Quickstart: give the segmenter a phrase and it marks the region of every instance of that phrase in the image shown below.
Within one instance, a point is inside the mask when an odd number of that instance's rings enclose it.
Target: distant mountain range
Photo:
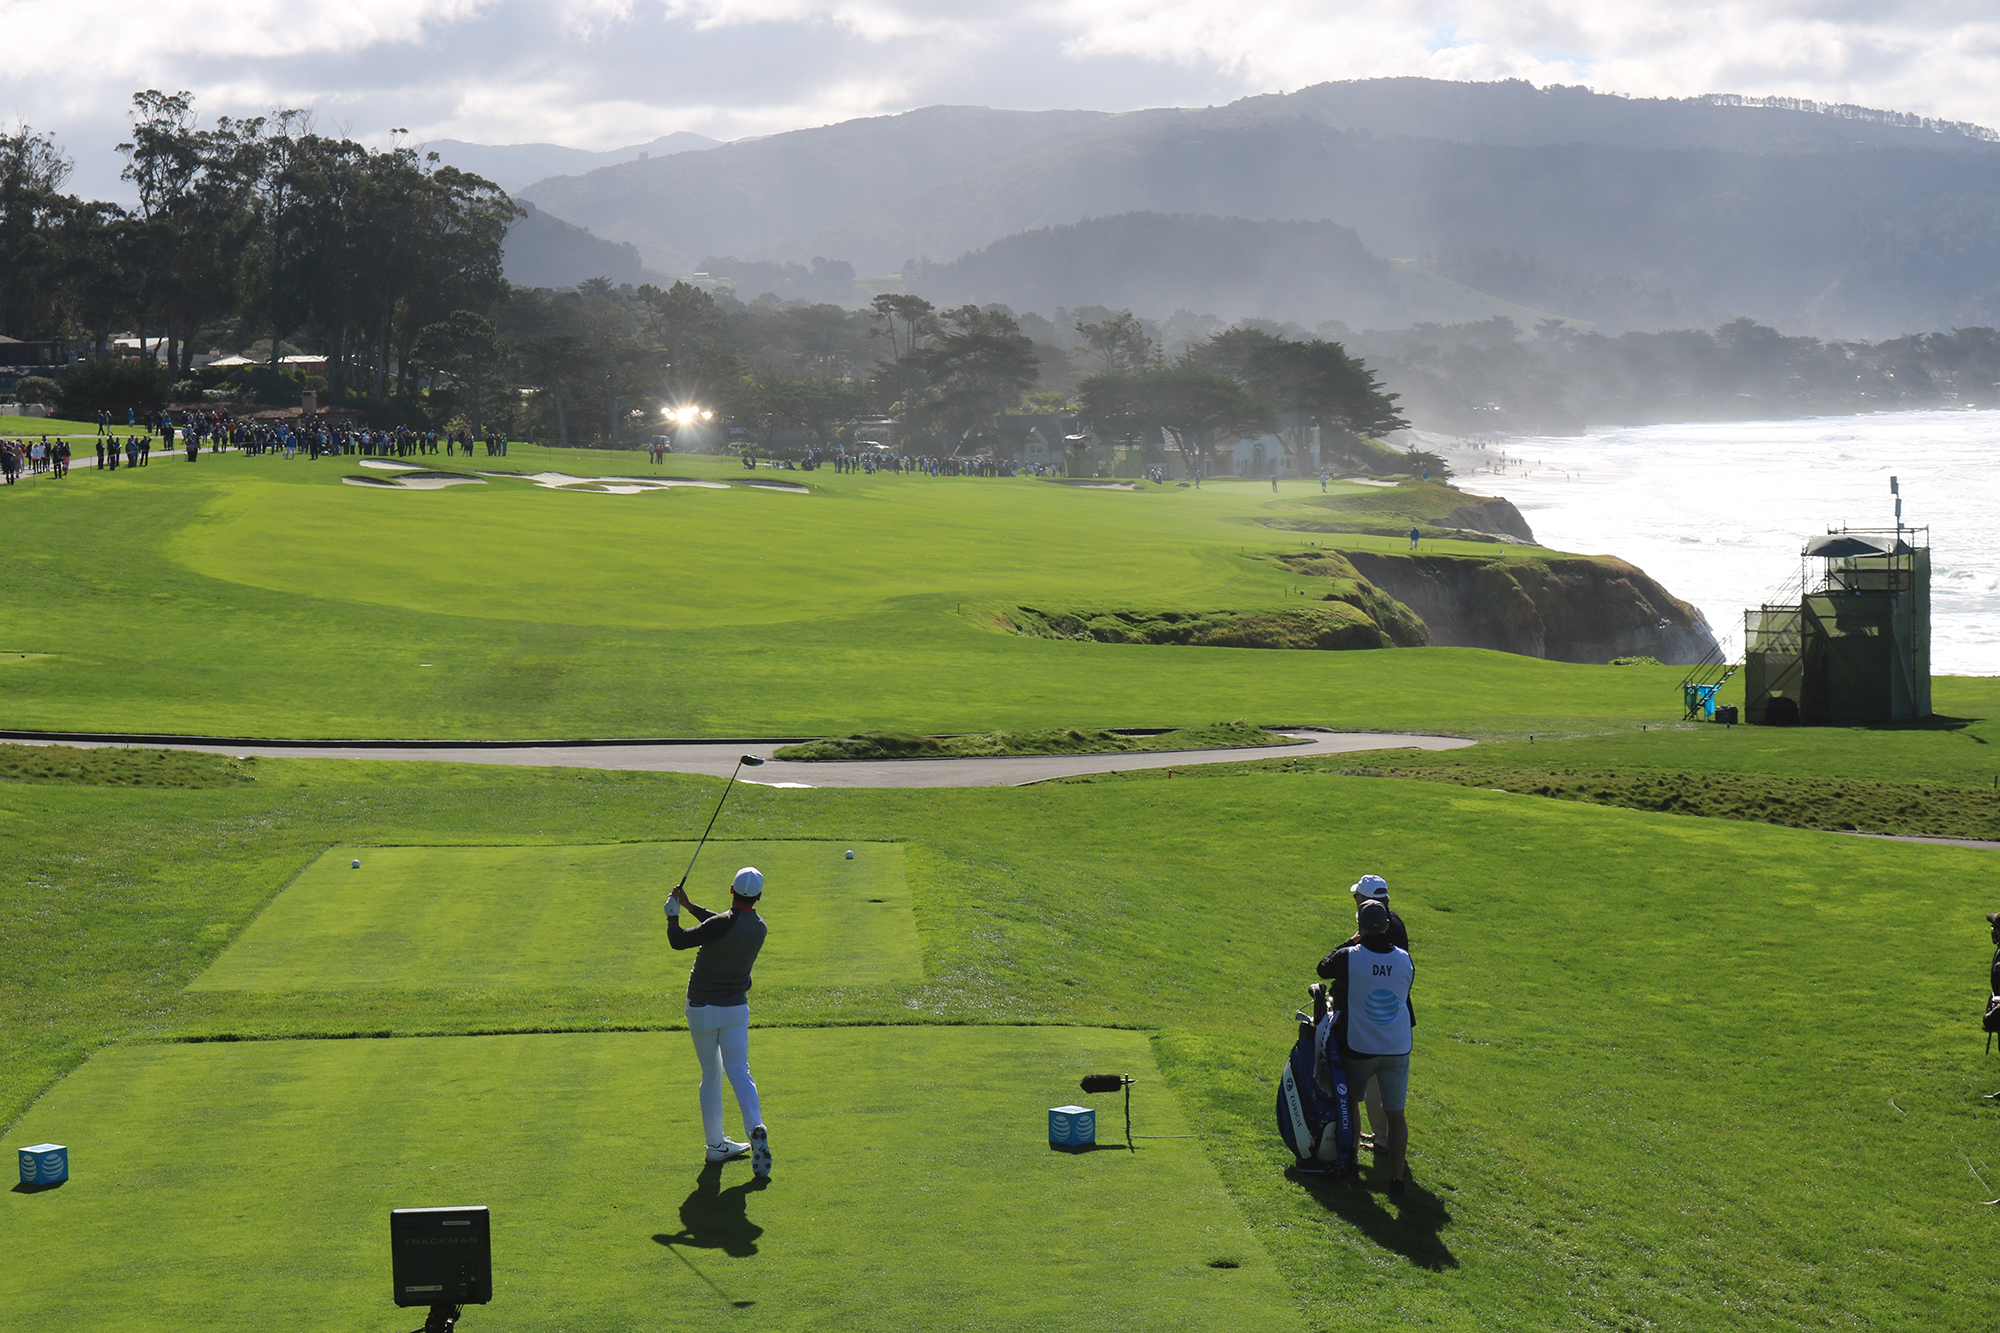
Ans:
[[[1422,318],[1416,296],[1446,288],[1617,328],[1675,326],[1738,314],[1821,335],[1872,336],[2000,321],[2000,137],[1982,128],[1856,108],[1731,98],[1627,99],[1572,88],[1389,79],[1330,84],[1208,108],[1113,113],[937,107],[549,176],[517,191],[546,211],[636,250],[652,269],[688,274],[709,255],[778,262],[849,261],[864,275],[909,271],[912,284],[979,300],[1117,304],[1164,315],[1192,292],[1214,292],[1215,313],[1289,302],[1278,318],[1355,320],[1365,272],[1390,275],[1367,299],[1381,319]],[[1225,234],[1265,254],[1255,262],[1202,247]],[[1125,240],[1078,224],[1139,213],[1162,221],[1119,223]],[[1331,230],[1246,230],[1235,223],[1330,224]],[[1314,257],[1346,256],[1323,273]]]
[[[483,145],[448,139],[436,140],[418,146],[420,152],[436,152],[445,165],[480,175],[513,194],[533,182],[551,176],[580,174],[615,164],[719,147],[720,142],[691,132],[676,132],[643,144],[597,152],[544,143],[505,145]]]

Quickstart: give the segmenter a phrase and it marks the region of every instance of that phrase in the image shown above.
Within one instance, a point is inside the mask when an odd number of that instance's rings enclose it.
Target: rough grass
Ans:
[[[783,747],[773,753],[776,759],[792,761],[841,761],[1112,753],[1288,746],[1301,743],[1241,721],[1142,735],[1076,727],[932,737],[908,733],[862,733]]]
[[[1273,772],[1418,780],[1632,809],[1829,831],[2000,840],[2000,779],[1981,732],[1995,729],[1991,722],[1952,728],[1883,730],[1724,728],[1698,723],[1656,731],[1495,744],[1457,751],[1395,751],[1362,762],[1339,756],[1275,758],[1178,770],[1175,779],[1231,779]],[[1163,774],[1141,771],[1059,779],[1070,784],[1166,780]],[[1872,774],[1865,777],[1840,776],[1844,771]]]
[[[1423,625],[1406,609],[1364,581],[1323,595],[1321,601],[1269,610],[1183,611],[1179,610],[1065,611],[1016,606],[1003,613],[1013,632],[1036,637],[1103,643],[1275,649],[1330,650],[1375,649],[1422,645],[1429,640]]]
[[[1350,767],[1340,770],[1348,775],[1420,779],[1640,810],[1769,823],[1804,829],[2000,840],[2000,791],[1921,783],[1911,784],[1661,770],[1598,771],[1567,769],[1482,768],[1469,765],[1419,765],[1408,767]]]
[[[1994,1085],[1978,1034],[1993,854],[1490,793],[1453,784],[1261,772],[1237,780],[936,791],[737,790],[717,832],[730,838],[903,843],[924,973],[921,983],[760,985],[757,1021],[781,1028],[1053,1024],[1146,1029],[1173,1099],[1311,1328],[1982,1327],[2000,1286],[1985,1263],[2000,1132],[1979,1096]],[[12,1124],[34,1095],[93,1051],[114,1047],[128,1098],[95,1086],[91,1103],[178,1109],[149,1153],[168,1161],[175,1140],[268,1105],[251,1161],[229,1164],[218,1235],[260,1216],[271,1237],[212,1256],[216,1288],[254,1286],[270,1309],[306,1309],[345,1263],[380,1263],[377,1209],[410,1201],[413,1170],[515,1153],[545,1128],[601,1145],[599,1131],[566,1114],[530,1126],[493,1083],[515,1066],[427,1068],[415,1042],[313,1043],[389,1052],[395,1077],[356,1085],[410,1097],[434,1086],[468,1094],[465,1148],[424,1156],[447,1096],[377,1126],[386,1165],[359,1149],[364,1117],[327,1118],[305,1083],[220,1077],[189,1096],[153,1097],[136,1042],[353,1033],[408,1035],[673,1027],[677,998],[656,988],[540,983],[464,986],[441,974],[399,987],[217,992],[186,988],[296,874],[334,845],[606,844],[700,826],[721,784],[671,776],[272,760],[259,787],[177,790],[8,785],[0,795],[13,872],[0,886],[0,1119]],[[1385,875],[1416,944],[1418,1033],[1412,1100],[1414,1189],[1388,1197],[1375,1174],[1337,1188],[1290,1179],[1271,1122],[1273,1083],[1313,961],[1352,928],[1345,885],[1365,870]],[[994,1113],[938,1144],[984,1171],[985,1184],[935,1191],[917,1240],[958,1225],[1013,1255],[1025,1238],[1077,1258],[1086,1302],[1092,1251],[1117,1212],[1050,1226],[1005,1162],[1040,1141],[1040,1118]],[[646,1058],[561,1082],[564,1108],[628,1087],[619,1174],[644,1184],[674,1139],[646,1106],[689,1108],[689,1071]],[[90,1170],[92,1119],[67,1113],[18,1123],[77,1148],[78,1180],[50,1194],[5,1195],[6,1235],[45,1235],[36,1207],[106,1209]],[[560,1158],[543,1160],[551,1213],[510,1205],[509,1265],[524,1275],[576,1235]],[[104,1281],[35,1285],[35,1298],[127,1308],[147,1285],[179,1280],[136,1259]],[[841,1113],[896,1138],[922,1122],[921,1060],[902,1099],[860,1091]],[[862,1176],[834,1216],[900,1217],[911,1180]],[[38,1273],[103,1263],[127,1248],[90,1242],[33,1254]],[[608,1241],[677,1229],[619,1207],[588,1219]],[[336,1239],[323,1267],[268,1263],[302,1233]],[[317,1210],[366,1186],[368,1225],[341,1231]],[[841,1251],[825,1250],[814,1271],[835,1305],[854,1280]],[[144,1315],[161,1331],[219,1326],[159,1301]],[[691,1312],[662,1293],[621,1313]],[[764,1055],[759,1077],[820,1076]],[[306,1177],[254,1165],[323,1159]],[[1134,1110],[1145,1130],[1149,1084],[1140,1065]],[[1882,956],[1926,958],[1918,968],[1869,967]],[[1883,1054],[1882,1021],[1893,1014],[1897,1046]],[[665,1208],[688,1189],[651,1190]]]
[[[0,743],[0,781],[118,786],[183,787],[243,786],[256,784],[256,759],[152,748],[88,747]]]

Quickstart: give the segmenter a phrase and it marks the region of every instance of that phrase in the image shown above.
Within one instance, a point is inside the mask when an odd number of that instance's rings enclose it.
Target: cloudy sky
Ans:
[[[1635,95],[1782,94],[2000,125],[2000,5],[1984,0],[1725,0],[1709,4],[1626,0],[1182,0],[409,0],[0,0],[0,31],[8,35],[0,81],[0,117],[54,132],[78,163],[72,189],[121,198],[115,152],[130,94],[141,87],[193,90],[206,117],[310,105],[321,124],[379,144],[391,129],[489,143],[544,141],[605,150],[685,129],[727,139],[948,102],[1022,108],[1202,105],[1334,79],[1403,75],[1576,84]]]

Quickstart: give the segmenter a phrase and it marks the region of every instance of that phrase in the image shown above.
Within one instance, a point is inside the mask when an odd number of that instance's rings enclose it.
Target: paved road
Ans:
[[[249,741],[186,742],[153,736],[113,739],[0,732],[0,738],[17,743],[93,746],[125,744],[243,756],[399,760],[680,772],[726,777],[745,753],[768,760],[764,766],[744,770],[738,780],[767,786],[865,788],[922,788],[1027,785],[1055,778],[1105,772],[1245,761],[1252,759],[1358,753],[1406,748],[1436,751],[1463,748],[1476,743],[1462,738],[1410,734],[1299,731],[1282,733],[1307,743],[1270,749],[1177,751],[1075,756],[1047,756],[840,763],[784,763],[769,759],[782,740],[742,740],[730,742],[621,741],[507,745],[347,745]],[[2000,841],[1852,833],[1840,835],[2000,851]]]
[[[2000,850],[2000,841],[1905,835],[1887,835],[1871,833],[1853,832],[1847,835],[1881,840],[1949,846],[1980,850]]]
[[[1103,772],[1243,761],[1256,758],[1313,756],[1405,748],[1446,751],[1475,743],[1463,738],[1401,734],[1298,731],[1289,734],[1307,743],[1270,749],[1174,751],[1068,756],[1041,756],[864,762],[790,763],[774,761],[744,772],[740,780],[778,786],[868,788],[1024,785],[1061,777]],[[302,745],[284,742],[238,741],[177,742],[160,739],[52,739],[29,741],[85,746],[129,743],[155,747],[244,756],[427,761],[676,772],[727,776],[742,754],[768,759],[784,741],[712,742],[595,742],[561,745],[531,744],[479,747]]]

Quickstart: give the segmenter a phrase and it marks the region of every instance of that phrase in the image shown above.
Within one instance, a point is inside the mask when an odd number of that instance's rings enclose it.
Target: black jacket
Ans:
[[[1389,915],[1388,940],[1391,945],[1409,951],[1410,946],[1406,927],[1401,917],[1391,908]],[[1333,978],[1336,954],[1341,950],[1361,942],[1361,936],[1356,932],[1318,963],[1317,974],[1322,980]],[[2000,955],[1996,955],[1996,976],[2000,976]]]

